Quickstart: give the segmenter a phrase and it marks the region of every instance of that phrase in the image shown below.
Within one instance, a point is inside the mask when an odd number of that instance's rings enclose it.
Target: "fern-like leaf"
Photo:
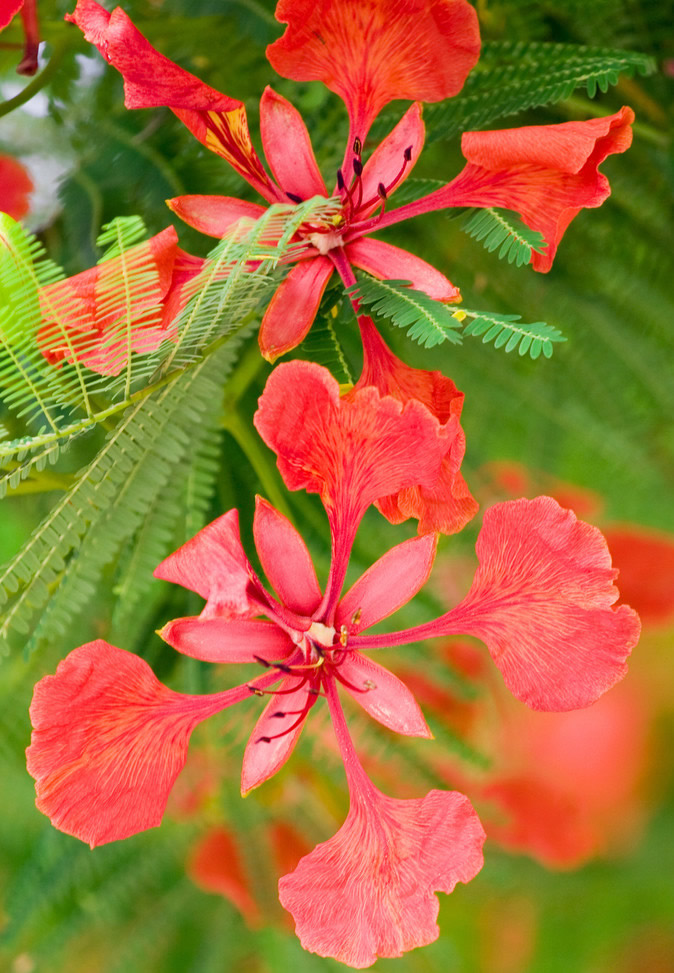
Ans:
[[[618,81],[621,75],[650,74],[656,69],[653,57],[632,51],[570,44],[535,42],[490,42],[483,46],[479,63],[469,76],[460,94],[444,103],[425,107],[424,117],[430,141],[449,138],[463,131],[479,129],[497,118],[566,99],[578,88],[584,88],[592,98],[598,89],[604,92]]]
[[[505,347],[506,353],[518,348],[521,357],[528,352],[531,358],[535,360],[542,354],[547,358],[551,358],[553,351],[553,343],[567,340],[558,329],[544,322],[537,322],[530,324],[522,324],[520,315],[501,315],[490,312],[475,311],[462,308],[458,314],[473,318],[464,328],[464,335],[483,336],[482,341],[486,343],[493,341],[496,348]]]
[[[463,229],[471,236],[481,242],[490,253],[498,248],[498,259],[507,259],[510,264],[515,263],[517,267],[530,263],[533,252],[543,253],[547,245],[542,235],[524,224],[515,214],[507,213],[490,208],[473,211],[464,223]]]
[[[357,284],[347,290],[349,296],[359,301],[361,305],[369,306],[372,313],[388,318],[394,325],[407,330],[407,335],[429,349],[446,341],[456,344],[461,344],[461,336],[457,333],[460,323],[448,306],[432,299],[423,292],[413,289],[409,281],[399,280],[379,280],[374,278],[361,276]]]

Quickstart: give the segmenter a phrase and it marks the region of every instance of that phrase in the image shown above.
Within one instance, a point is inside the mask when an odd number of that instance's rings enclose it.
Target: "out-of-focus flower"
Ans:
[[[0,155],[0,212],[6,213],[14,219],[18,220],[25,216],[29,209],[29,196],[33,189],[33,183],[28,173],[22,164],[12,157],[5,155]]]
[[[20,10],[25,38],[24,52],[23,57],[16,69],[17,73],[30,76],[38,70],[39,29],[37,11],[37,0],[0,0],[0,30],[4,29]]]
[[[330,222],[300,227],[299,238],[305,245],[290,258],[296,262],[272,299],[262,321],[259,345],[270,361],[299,344],[310,328],[328,282],[335,269],[347,287],[355,283],[354,266],[382,279],[403,278],[438,301],[459,301],[460,293],[443,274],[416,256],[368,235],[409,217],[445,207],[502,206],[518,211],[526,223],[544,234],[548,251],[534,256],[533,269],[548,270],[565,229],[582,207],[600,206],[611,190],[597,166],[611,153],[624,151],[630,143],[633,114],[630,108],[603,119],[501,131],[465,133],[461,144],[468,164],[452,182],[428,196],[393,210],[388,208],[391,195],[410,174],[423,146],[422,102],[436,102],[457,94],[479,57],[480,41],[476,13],[467,0],[384,0],[375,4],[353,0],[280,0],[276,18],[287,25],[284,35],[266,49],[271,64],[282,76],[300,81],[320,80],[343,99],[349,115],[349,134],[334,190],[342,209]],[[330,195],[316,162],[308,132],[298,111],[269,87],[261,98],[261,136],[272,179],[253,149],[243,104],[216,91],[154,50],[119,7],[111,15],[93,0],[78,0],[75,12],[69,16],[125,78],[125,105],[132,108],[167,105],[205,146],[220,155],[271,204]],[[184,220],[206,234],[223,237],[242,216],[257,217],[264,211],[259,205],[228,197],[193,195],[169,200],[169,205]],[[396,98],[416,102],[364,163],[362,154],[371,123],[384,106]]]
[[[157,349],[163,341],[176,339],[175,321],[186,300],[182,289],[202,268],[204,261],[180,250],[174,227],[169,227],[151,239],[132,247],[122,256],[115,257],[74,276],[43,287],[39,295],[44,323],[37,335],[38,344],[45,358],[53,364],[78,361],[90,369],[104,375],[117,375],[127,366],[131,353],[146,354]],[[127,289],[133,285],[134,299],[129,303]]]

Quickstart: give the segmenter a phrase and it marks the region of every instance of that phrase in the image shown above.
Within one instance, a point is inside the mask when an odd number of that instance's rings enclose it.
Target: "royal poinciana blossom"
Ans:
[[[267,502],[258,498],[253,527],[257,553],[272,591],[261,582],[242,549],[236,510],[224,514],[163,562],[154,574],[198,593],[207,601],[201,615],[170,621],[160,633],[178,652],[208,662],[247,662],[264,671],[239,687],[210,695],[186,696],[162,686],[142,659],[100,640],[78,648],[37,685],[31,711],[35,731],[27,759],[36,783],[38,805],[58,827],[95,845],[159,824],[168,794],[185,760],[190,733],[198,722],[252,695],[271,696],[252,733],[243,757],[242,792],[256,788],[286,764],[312,708],[326,698],[350,788],[350,812],[338,833],[309,854],[279,884],[281,902],[292,913],[304,948],[360,968],[436,938],[437,892],[470,880],[481,867],[484,833],[467,797],[434,789],[422,799],[398,800],[381,794],[366,775],[354,751],[340,699],[342,690],[383,726],[404,736],[431,736],[419,706],[405,684],[362,652],[460,632],[483,639],[513,693],[536,709],[567,709],[589,705],[625,674],[625,660],[638,635],[638,619],[628,607],[615,608],[614,573],[602,535],[548,498],[499,504],[487,512],[477,546],[480,564],[468,595],[458,606],[430,623],[384,635],[367,635],[367,629],[404,606],[426,582],[435,557],[436,535],[428,532],[393,547],[342,594],[353,538],[368,506],[416,485],[433,487],[445,458],[447,428],[417,399],[404,403],[367,385],[340,397],[338,383],[320,366],[296,361],[278,367],[267,382],[254,422],[263,439],[276,453],[286,486],[318,493],[326,510],[332,536],[332,563],[322,592],[307,549],[293,525]]]
[[[175,321],[189,298],[183,287],[203,269],[204,261],[179,249],[177,235],[173,227],[169,227],[149,240],[132,247],[122,256],[115,257],[72,277],[41,288],[39,293],[40,305],[44,322],[37,335],[38,346],[47,360],[53,364],[78,361],[99,374],[117,375],[126,367],[132,353],[146,354],[158,349],[162,342],[176,339]]]
[[[310,329],[330,277],[336,270],[346,285],[354,283],[353,266],[380,278],[402,278],[441,302],[460,300],[458,289],[438,270],[411,254],[369,235],[417,214],[448,207],[503,207],[517,211],[528,225],[544,234],[546,252],[533,255],[534,270],[548,271],[563,233],[580,208],[599,206],[611,192],[598,166],[608,155],[623,151],[630,145],[633,113],[628,107],[607,118],[499,131],[465,133],[461,142],[467,165],[450,183],[418,201],[390,210],[390,197],[411,172],[423,146],[422,102],[436,102],[457,94],[479,57],[480,41],[476,12],[466,0],[384,0],[374,4],[357,0],[280,0],[275,16],[287,26],[285,34],[266,49],[269,61],[281,76],[300,81],[320,80],[343,99],[349,115],[349,130],[342,164],[330,192],[318,168],[308,132],[298,111],[268,86],[260,102],[261,136],[270,176],[253,148],[243,103],[213,89],[154,50],[119,7],[110,14],[93,0],[80,0],[70,17],[124,77],[127,108],[169,106],[204,145],[224,158],[269,203],[299,202],[311,197],[337,195],[342,211],[329,223],[305,225],[298,234],[305,246],[293,254],[294,265],[267,307],[260,332],[261,351],[270,361],[297,345]],[[241,218],[257,219],[264,207],[231,197],[192,195],[169,200],[169,205],[186,222],[211,236],[224,237]],[[396,98],[415,101],[392,131],[363,161],[364,147],[372,122],[384,106]]]

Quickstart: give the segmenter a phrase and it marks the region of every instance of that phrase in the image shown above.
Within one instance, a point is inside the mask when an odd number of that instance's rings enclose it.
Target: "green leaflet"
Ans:
[[[543,353],[544,357],[551,358],[553,351],[553,343],[567,341],[558,329],[543,322],[537,322],[530,324],[520,324],[521,319],[520,315],[501,315],[490,312],[474,311],[462,307],[461,312],[474,319],[464,327],[464,334],[482,336],[483,344],[493,341],[496,348],[504,347],[506,353],[518,348],[521,357],[528,352],[531,358],[535,360]]]
[[[507,259],[510,264],[515,263],[517,267],[530,263],[533,251],[540,253],[545,252],[546,244],[542,234],[526,226],[515,214],[507,213],[490,208],[470,212],[462,227],[469,235],[481,242],[488,251],[492,252],[498,248],[498,259]]]
[[[443,304],[412,288],[407,281],[366,278],[361,276],[358,283],[348,290],[349,295],[356,298],[363,305],[368,305],[376,315],[386,317],[398,327],[407,329],[407,335],[425,347],[431,348],[448,340],[456,345],[462,343],[462,336],[457,332],[466,316],[474,319],[463,328],[463,334],[482,335],[485,343],[493,341],[496,348],[505,347],[506,353],[518,348],[520,356],[528,353],[532,359],[537,359],[541,353],[547,358],[552,357],[553,343],[566,340],[557,329],[543,322],[520,324],[520,315],[502,315]]]
[[[10,602],[0,619],[0,651],[7,649],[12,632],[29,633],[35,612],[42,612],[29,647],[61,635],[92,595],[105,567],[114,561],[123,545],[131,541],[163,490],[174,478],[190,472],[190,457],[200,446],[214,409],[220,409],[223,376],[231,365],[235,344],[231,342],[191,369],[179,375],[127,410],[99,453],[85,469],[24,546],[0,574],[0,599]],[[172,512],[182,515],[182,505],[175,505]],[[204,433],[194,433],[203,425]]]
[[[430,141],[450,138],[463,131],[479,129],[497,118],[566,99],[578,88],[584,88],[592,98],[598,89],[604,92],[618,81],[620,75],[633,76],[635,72],[645,75],[654,72],[656,64],[653,58],[641,53],[625,50],[561,43],[485,42],[477,68],[472,71],[459,95],[440,104],[425,106],[424,117]]]
[[[407,335],[429,349],[447,340],[456,344],[461,344],[461,336],[455,331],[461,326],[449,306],[433,300],[424,293],[413,289],[408,281],[398,280],[380,280],[360,275],[358,283],[347,290],[350,297],[358,300],[361,304],[370,306],[370,311],[379,316],[387,317],[395,326],[407,329]]]

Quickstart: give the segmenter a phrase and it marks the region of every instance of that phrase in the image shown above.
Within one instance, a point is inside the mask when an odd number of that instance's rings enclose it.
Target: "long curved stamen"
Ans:
[[[264,736],[257,738],[256,743],[268,743],[275,739],[281,738],[296,729],[304,720],[306,716],[317,700],[319,694],[308,693],[307,702],[301,711],[296,711],[301,713],[294,722],[282,732],[269,736]]]

